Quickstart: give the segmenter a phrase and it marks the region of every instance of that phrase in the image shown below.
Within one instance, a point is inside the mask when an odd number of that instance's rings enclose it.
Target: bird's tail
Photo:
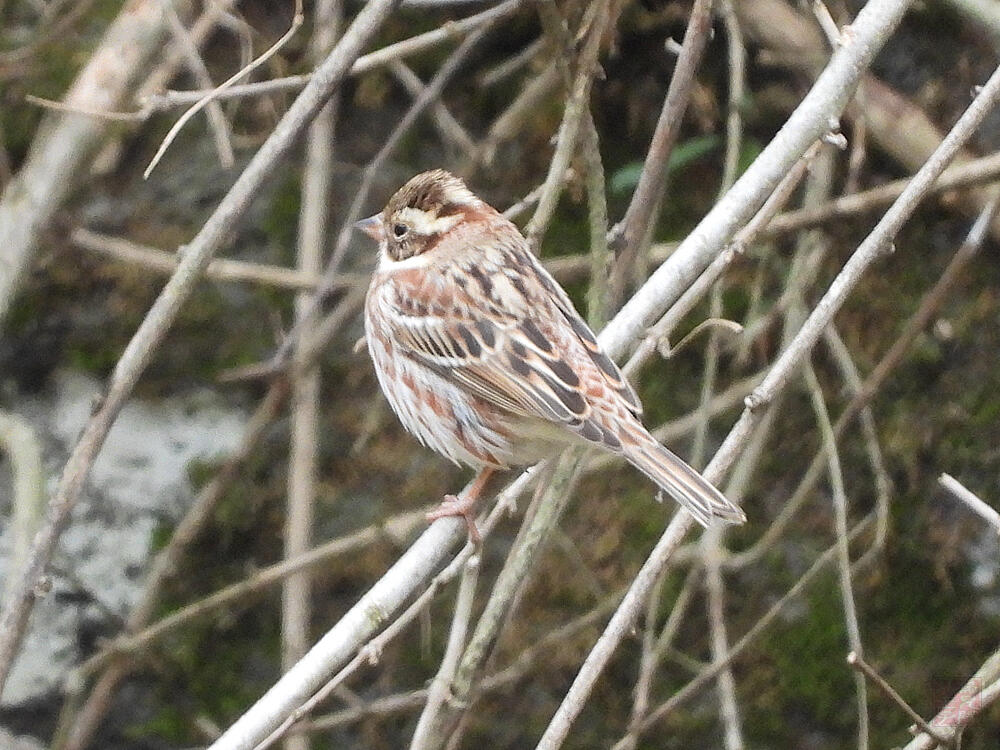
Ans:
[[[744,511],[730,501],[698,472],[677,456],[657,442],[647,433],[625,449],[624,455],[632,464],[651,479],[690,512],[699,523],[707,527],[714,517],[728,523],[743,523],[747,520]]]

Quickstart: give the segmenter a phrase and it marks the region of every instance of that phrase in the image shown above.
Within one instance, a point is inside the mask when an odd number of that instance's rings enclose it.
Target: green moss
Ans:
[[[752,729],[765,744],[782,744],[787,731],[795,735],[796,727],[789,725],[788,720],[816,730],[848,735],[854,720],[853,678],[844,657],[849,649],[837,584],[833,576],[825,576],[813,586],[805,598],[805,606],[793,621],[785,621],[775,625],[761,646],[760,662],[756,668],[766,670],[766,674],[754,674],[754,681],[763,691],[764,705],[781,710],[759,712],[760,721],[753,724]]]
[[[259,227],[266,237],[269,244],[282,250],[282,255],[272,261],[289,266],[294,266],[297,242],[298,227],[301,204],[301,189],[299,177],[295,170],[287,170],[284,177],[274,190],[270,198],[268,209]]]
[[[214,625],[188,626],[180,636],[169,641],[169,648],[160,663],[163,673],[157,682],[158,706],[156,713],[149,719],[127,727],[125,734],[135,738],[155,736],[162,740],[182,744],[196,743],[203,739],[195,734],[191,720],[192,714],[205,714],[231,721],[243,713],[277,675],[258,674],[255,679],[247,679],[250,672],[257,673],[264,657],[276,664],[278,645],[277,618],[245,614],[235,624],[240,632],[239,637],[233,637],[234,623],[229,623],[224,638]],[[246,643],[254,643],[254,649],[247,649]]]

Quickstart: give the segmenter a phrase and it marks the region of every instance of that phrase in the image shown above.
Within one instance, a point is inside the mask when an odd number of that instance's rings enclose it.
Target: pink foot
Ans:
[[[475,496],[465,498],[453,495],[445,495],[442,503],[436,508],[426,514],[427,520],[432,521],[447,517],[463,517],[467,526],[469,540],[478,545],[481,541],[481,536],[475,523],[474,512],[477,500]]]

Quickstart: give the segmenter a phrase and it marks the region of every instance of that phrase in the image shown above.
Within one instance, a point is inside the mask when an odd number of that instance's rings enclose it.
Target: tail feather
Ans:
[[[633,465],[645,474],[683,506],[702,525],[707,527],[715,517],[729,523],[741,524],[747,520],[744,511],[730,501],[698,472],[677,456],[654,440],[650,439],[626,451],[624,455]]]

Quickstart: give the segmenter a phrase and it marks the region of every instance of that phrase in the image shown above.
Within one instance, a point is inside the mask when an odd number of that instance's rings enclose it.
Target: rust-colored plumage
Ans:
[[[380,244],[380,258],[366,299],[366,337],[380,385],[402,424],[425,444],[453,461],[482,469],[533,464],[571,444],[589,444],[624,457],[687,508],[704,525],[714,517],[741,523],[746,517],[696,471],[655,441],[640,422],[641,406],[635,392],[614,363],[601,350],[593,333],[575,310],[566,294],[533,256],[518,229],[446,171],[438,170],[415,176],[392,197],[383,212],[358,224]]]

